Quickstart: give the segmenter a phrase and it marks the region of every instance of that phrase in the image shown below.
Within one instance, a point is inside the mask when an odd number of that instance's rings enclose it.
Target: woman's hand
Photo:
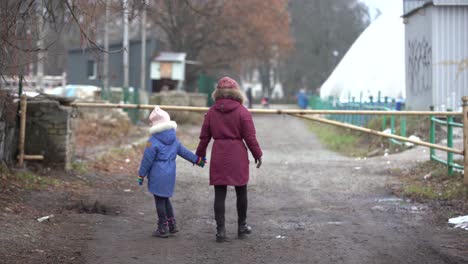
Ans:
[[[198,157],[196,162],[195,164],[203,168],[204,166],[207,162],[205,157]]]
[[[259,159],[255,159],[255,163],[258,165],[255,167],[260,168],[262,164],[262,158],[260,157]]]

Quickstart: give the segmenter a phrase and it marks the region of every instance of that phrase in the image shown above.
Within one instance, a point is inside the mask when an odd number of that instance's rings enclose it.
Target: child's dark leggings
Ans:
[[[227,186],[217,185],[214,186],[215,192],[215,199],[214,203],[215,219],[218,227],[224,227],[225,223],[225,202],[227,190]],[[246,221],[248,200],[247,199],[247,185],[242,186],[235,186],[235,189],[237,198],[237,202],[238,224],[241,225],[245,225]]]
[[[172,220],[174,219],[174,215],[172,206],[170,201],[168,197],[162,197],[155,195],[154,195],[156,207],[158,218],[158,225],[160,225],[165,224],[168,220]]]

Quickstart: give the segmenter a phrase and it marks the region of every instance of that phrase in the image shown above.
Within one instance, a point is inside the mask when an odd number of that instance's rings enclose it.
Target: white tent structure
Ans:
[[[368,101],[371,95],[376,101],[379,91],[381,92],[381,97],[387,96],[390,98],[406,97],[405,72],[405,57],[404,26],[401,16],[396,12],[391,12],[380,16],[361,34],[320,89],[320,94],[323,99],[332,96],[339,99],[342,103],[348,101],[348,98],[355,97],[356,101],[359,101],[361,96],[363,101]]]

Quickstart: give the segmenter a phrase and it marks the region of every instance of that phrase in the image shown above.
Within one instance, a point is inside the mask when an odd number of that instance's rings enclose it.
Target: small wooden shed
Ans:
[[[151,65],[151,70],[150,74],[152,81],[152,92],[158,92],[168,90],[182,90],[183,84],[185,80],[185,75],[186,53],[162,52],[152,60]]]

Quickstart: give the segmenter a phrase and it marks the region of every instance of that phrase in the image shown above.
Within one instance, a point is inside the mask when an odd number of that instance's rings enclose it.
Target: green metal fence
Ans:
[[[373,98],[371,96],[368,102],[363,102],[361,95],[359,102],[356,102],[354,97],[349,99],[347,103],[341,103],[337,100],[331,97],[325,100],[317,96],[311,96],[309,99],[309,107],[313,109],[326,110],[378,110],[385,111],[396,110],[396,104],[393,99],[390,103],[387,97],[382,102],[379,95],[377,102],[373,102]],[[436,144],[436,125],[439,124],[447,127],[447,147],[453,148],[453,127],[463,127],[463,124],[455,122],[454,123],[453,116],[447,116],[446,121],[431,115],[430,122],[430,143]],[[407,137],[407,123],[406,116],[395,117],[394,115],[388,116],[383,115],[382,118],[382,131],[388,130],[388,120],[390,123],[390,133],[395,135],[398,132],[396,128],[397,123],[399,120],[400,130],[400,136]],[[372,116],[366,115],[330,115],[325,118],[330,119],[359,126],[366,126],[372,118]],[[446,165],[448,169],[448,175],[453,175],[454,169],[463,170],[463,166],[454,162],[453,153],[447,151],[447,158],[446,160],[435,155],[435,149],[431,148],[430,151],[430,159]],[[390,139],[391,144],[404,145],[404,143],[394,139]]]
[[[207,94],[208,97],[207,106],[211,106],[215,103],[214,102],[212,98],[211,95],[215,88],[216,83],[216,79],[210,76],[204,74],[200,74],[198,81],[198,90],[200,93]]]
[[[374,102],[372,97],[370,97],[368,102],[364,102],[362,96],[360,98],[357,102],[354,97],[348,99],[347,103],[338,102],[338,100],[330,96],[328,99],[323,99],[318,96],[310,96],[309,99],[309,106],[311,109],[326,110],[379,110],[384,111],[395,110],[396,105],[394,100],[391,101],[390,102],[386,96],[382,101],[379,95],[377,102]],[[366,126],[373,116],[369,115],[331,115],[326,117],[333,120],[351,124],[361,126]],[[387,118],[388,117],[384,116],[383,120],[383,128],[386,129]]]
[[[124,87],[123,90],[123,100],[124,104],[139,104],[139,93],[138,89],[132,88],[128,88]],[[139,120],[139,109],[124,109],[125,112],[127,112],[129,117],[133,124],[136,124]]]
[[[139,95],[139,90],[132,87],[128,88],[127,86],[122,88],[113,88],[112,90],[106,91],[103,88],[101,91],[101,99],[114,103],[135,104],[140,104]],[[139,114],[140,114],[138,109],[124,109],[123,111],[127,112],[130,119],[135,125],[139,120]]]
[[[436,124],[442,125],[447,127],[447,147],[453,148],[453,127],[463,127],[463,124],[454,121],[452,116],[447,116],[445,121],[434,116],[431,116],[430,123],[431,121],[430,128],[430,142],[435,144],[436,140]],[[430,159],[441,163],[446,165],[448,169],[448,175],[453,175],[454,169],[464,170],[464,166],[455,163],[453,157],[453,153],[447,152],[447,160],[437,157],[435,153],[435,149],[431,148],[430,151]]]

